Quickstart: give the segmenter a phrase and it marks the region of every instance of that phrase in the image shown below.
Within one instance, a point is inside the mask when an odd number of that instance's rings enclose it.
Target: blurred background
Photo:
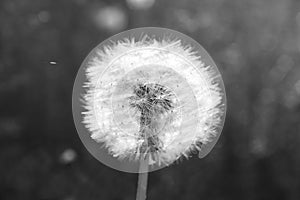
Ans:
[[[181,200],[231,200],[235,199],[252,200],[300,200],[300,66],[300,2],[296,0],[159,0],[29,0],[0,0],[0,6],[0,199],[7,200],[15,199],[46,200],[131,200],[135,198],[137,175],[124,173],[108,168],[90,155],[80,141],[73,123],[71,104],[73,82],[83,59],[97,44],[120,31],[143,26],[154,26],[170,28],[191,36],[205,48],[216,62],[223,77],[227,92],[228,112],[223,132],[217,144],[211,153],[202,160],[196,157],[149,174],[148,199]]]

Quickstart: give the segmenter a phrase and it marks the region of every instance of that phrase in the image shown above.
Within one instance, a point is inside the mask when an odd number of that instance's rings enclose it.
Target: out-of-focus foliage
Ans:
[[[160,1],[132,0],[123,1],[75,0],[0,0],[0,179],[0,199],[62,199],[66,200],[89,199],[99,199],[126,200],[135,199],[136,175],[119,172],[102,165],[86,151],[77,134],[72,120],[71,101],[72,88],[76,73],[87,53],[100,42],[115,33],[126,29],[143,26],[157,26],[175,29],[191,36],[206,48],[218,65],[226,86],[228,103],[228,113],[223,133],[215,149],[204,159],[195,158],[150,174],[148,199],[217,199],[245,199],[300,200],[300,62],[299,58],[300,42],[300,2],[296,0],[164,0]]]

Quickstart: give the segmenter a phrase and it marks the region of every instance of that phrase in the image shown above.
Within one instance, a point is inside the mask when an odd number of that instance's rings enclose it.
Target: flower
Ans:
[[[166,37],[159,40],[146,35],[138,41],[134,38],[125,38],[100,48],[95,49],[96,54],[87,61],[86,71],[87,81],[84,86],[86,90],[84,97],[85,109],[83,122],[94,140],[103,144],[111,155],[121,160],[124,159],[137,160],[149,154],[149,164],[169,165],[182,156],[188,158],[190,153],[195,150],[202,151],[203,146],[217,137],[223,124],[225,112],[224,105],[224,91],[220,83],[220,76],[215,67],[206,65],[192,47],[183,45],[180,39],[171,40]]]

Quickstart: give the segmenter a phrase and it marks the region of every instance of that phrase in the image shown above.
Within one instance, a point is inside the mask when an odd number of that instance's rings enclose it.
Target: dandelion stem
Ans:
[[[153,123],[154,118],[163,113],[166,112],[172,108],[171,101],[168,97],[162,97],[168,93],[162,86],[158,85],[144,84],[140,84],[134,87],[134,96],[130,98],[131,102],[131,106],[135,107],[141,112],[140,121],[140,128],[139,132],[144,139],[144,142],[139,151],[147,156],[141,158],[140,161],[138,181],[137,192],[136,200],[144,200],[146,199],[148,172],[149,156],[149,152],[156,152],[159,145],[159,140],[157,134],[155,131],[155,126]]]
[[[137,191],[136,200],[146,200],[147,187],[148,177],[148,161],[149,159],[148,154],[145,158],[140,160],[139,172],[138,179]]]

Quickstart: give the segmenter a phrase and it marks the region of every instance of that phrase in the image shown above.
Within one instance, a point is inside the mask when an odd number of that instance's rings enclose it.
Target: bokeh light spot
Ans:
[[[96,11],[93,17],[95,25],[100,29],[104,29],[111,32],[115,32],[120,31],[126,28],[128,23],[128,18],[126,14],[123,9],[116,7],[111,6],[107,6],[107,7],[99,9],[100,10]]]
[[[38,13],[38,18],[40,22],[45,23],[49,21],[51,16],[50,17],[50,13],[47,11],[42,11]]]
[[[64,164],[68,164],[72,162],[76,159],[77,155],[77,153],[72,149],[68,149],[64,150],[62,154],[60,156],[60,162]]]
[[[126,0],[127,3],[129,8],[139,10],[145,10],[150,8],[154,5],[155,1],[156,0]]]

